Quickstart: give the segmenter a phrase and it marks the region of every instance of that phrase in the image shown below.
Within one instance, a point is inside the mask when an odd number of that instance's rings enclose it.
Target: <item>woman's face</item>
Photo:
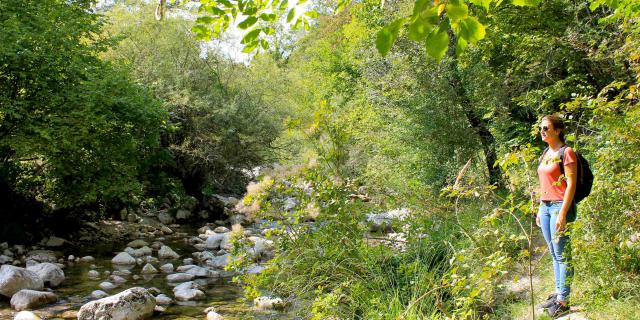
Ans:
[[[559,140],[559,134],[560,134],[559,130],[554,129],[554,128],[551,122],[545,119],[540,123],[539,129],[541,136],[541,137],[544,142],[548,143],[555,140]]]

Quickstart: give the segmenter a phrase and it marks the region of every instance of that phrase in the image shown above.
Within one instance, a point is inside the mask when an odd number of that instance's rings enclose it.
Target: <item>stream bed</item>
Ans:
[[[242,288],[231,281],[231,277],[205,278],[195,279],[205,293],[205,298],[200,300],[183,302],[175,301],[172,290],[174,285],[167,282],[165,273],[161,272],[149,275],[141,275],[143,264],[124,268],[131,271],[131,276],[125,277],[127,281],[111,291],[105,290],[110,296],[132,287],[157,288],[160,292],[174,299],[174,303],[167,307],[163,313],[155,313],[151,319],[206,319],[204,310],[209,307],[214,307],[217,313],[221,315],[226,319],[295,319],[292,315],[285,312],[273,311],[259,311],[252,307],[252,302],[243,298]],[[57,294],[59,299],[57,303],[44,306],[32,311],[44,319],[76,319],[76,313],[82,305],[92,300],[91,295],[92,291],[100,290],[99,283],[109,280],[104,271],[112,272],[123,268],[112,264],[111,259],[126,247],[126,243],[113,244],[107,242],[103,245],[98,245],[88,248],[71,249],[56,252],[58,258],[67,257],[71,254],[77,257],[89,255],[94,257],[95,261],[91,263],[75,262],[64,262],[65,281],[52,291]],[[192,258],[192,253],[198,250],[186,242],[185,238],[198,235],[197,230],[184,227],[175,229],[176,233],[162,238],[141,238],[149,243],[160,241],[171,248],[181,256],[177,260],[161,260],[153,265],[157,268],[164,263],[171,262],[176,268],[183,264],[183,258]],[[11,309],[8,299],[0,299],[0,319],[12,319],[17,312]],[[100,278],[90,278],[88,274],[90,270],[97,270],[100,274]],[[133,275],[140,275],[138,280],[133,279]],[[153,255],[157,257],[157,250]],[[158,294],[151,292],[154,296]]]

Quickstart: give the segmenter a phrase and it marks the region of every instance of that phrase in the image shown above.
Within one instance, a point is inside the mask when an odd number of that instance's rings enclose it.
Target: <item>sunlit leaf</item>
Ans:
[[[468,16],[468,6],[462,1],[455,1],[451,0],[446,6],[446,11],[447,15],[452,22],[453,22],[464,19]]]
[[[294,8],[292,8],[289,12],[287,16],[287,22],[290,23],[294,18],[296,14],[295,10],[295,6]]]
[[[458,22],[456,30],[459,37],[464,38],[467,42],[474,43],[484,38],[486,34],[485,27],[474,17],[470,16],[463,20]]]
[[[248,18],[238,24],[238,28],[242,29],[246,29],[254,25],[258,20],[259,19],[253,16],[249,16]]]
[[[426,40],[426,49],[427,53],[438,61],[442,59],[446,53],[448,48],[449,40],[448,31],[449,23],[444,23],[430,33]]]
[[[397,38],[400,29],[404,23],[406,19],[401,18],[384,27],[377,33],[376,42],[376,47],[382,56],[386,56],[390,50],[394,43]]]
[[[218,19],[215,18],[210,16],[201,16],[197,18],[196,21],[197,24],[211,24]]]
[[[261,31],[260,27],[256,29],[252,30],[246,34],[245,35],[242,40],[241,43],[242,44],[247,44],[252,42],[256,39],[257,39]]]
[[[539,4],[540,0],[512,0],[512,4],[518,6],[536,6]]]

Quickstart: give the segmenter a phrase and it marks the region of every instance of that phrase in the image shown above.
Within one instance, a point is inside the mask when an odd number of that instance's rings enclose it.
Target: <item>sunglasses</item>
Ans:
[[[542,131],[546,132],[551,129],[547,126],[541,126],[538,128]]]

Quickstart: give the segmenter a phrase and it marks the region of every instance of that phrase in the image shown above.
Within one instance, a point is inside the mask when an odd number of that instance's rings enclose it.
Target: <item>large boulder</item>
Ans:
[[[100,319],[117,320],[131,320],[144,319],[149,317],[153,314],[154,308],[156,304],[155,299],[146,289],[139,287],[134,287],[121,292],[115,295],[89,302],[81,307],[77,316],[78,320],[96,320]]]
[[[173,290],[176,300],[181,301],[186,301],[202,299],[206,295],[201,291],[196,283],[191,281],[177,285]]]
[[[10,302],[12,308],[18,311],[33,309],[40,306],[47,304],[56,302],[58,298],[54,293],[31,290],[27,289],[23,289],[14,294],[11,299]]]
[[[2,295],[9,298],[22,289],[42,290],[44,286],[44,282],[35,272],[22,268],[9,265],[3,265],[0,269],[0,295]]]
[[[43,281],[45,285],[55,287],[61,284],[65,279],[65,275],[62,269],[58,265],[50,263],[41,263],[34,266],[27,267],[27,270],[35,272]]]
[[[176,213],[176,219],[180,220],[184,220],[189,218],[191,216],[191,212],[189,210],[183,209],[179,209]]]
[[[220,248],[222,243],[227,236],[227,234],[225,233],[214,233],[214,234],[207,237],[205,244],[205,249],[212,250],[216,250]]]
[[[116,265],[133,265],[136,263],[136,259],[132,257],[129,253],[125,252],[121,252],[112,259],[112,263]]]
[[[163,210],[158,213],[158,221],[159,219],[161,223],[166,225],[171,224],[175,221],[174,217],[168,212],[165,210]]]
[[[158,253],[158,257],[161,259],[175,259],[179,258],[179,255],[169,247],[167,246],[162,246],[159,251]]]

